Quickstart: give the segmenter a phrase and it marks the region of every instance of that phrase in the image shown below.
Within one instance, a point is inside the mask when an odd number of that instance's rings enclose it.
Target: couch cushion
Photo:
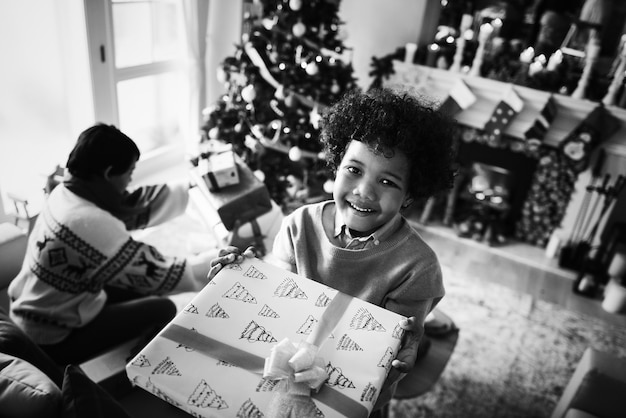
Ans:
[[[55,417],[60,415],[60,411],[62,399],[59,387],[47,377],[44,373],[28,362],[19,358],[0,352],[0,409],[3,417],[19,417],[24,418]]]
[[[0,289],[6,288],[10,282],[19,272],[25,255],[27,244],[27,235],[18,227],[10,223],[0,223]]]
[[[117,401],[108,393],[92,380],[76,365],[68,365],[65,370],[62,390],[63,404],[62,418],[132,418]]]
[[[28,337],[10,318],[7,313],[0,308],[0,352],[20,358],[32,364],[44,373],[61,389],[63,379],[63,371],[34,343]]]
[[[584,377],[570,405],[570,408],[584,411],[599,417],[608,418],[623,418],[626,410],[626,381],[618,380],[606,375],[595,369],[591,369]]]

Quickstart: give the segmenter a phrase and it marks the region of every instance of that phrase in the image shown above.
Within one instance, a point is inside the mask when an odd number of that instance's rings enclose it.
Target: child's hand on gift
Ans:
[[[233,246],[229,246],[220,250],[217,258],[210,261],[210,270],[207,277],[207,281],[211,281],[216,274],[226,265],[234,263],[241,263],[246,258],[254,258],[256,255],[256,249],[252,246],[247,247],[243,252],[238,248]]]
[[[417,355],[419,342],[425,329],[419,325],[416,317],[410,317],[400,321],[399,324],[405,331],[402,344],[396,358],[392,362],[392,367],[400,373],[408,373],[413,367],[415,363]]]
[[[414,367],[417,356],[419,342],[423,334],[424,330],[423,326],[420,326],[416,317],[410,317],[399,321],[400,327],[405,330],[401,346],[396,357],[392,362],[392,367],[381,389],[380,393],[384,393],[391,385],[400,379],[403,375],[407,373]],[[377,404],[374,409],[379,405]]]

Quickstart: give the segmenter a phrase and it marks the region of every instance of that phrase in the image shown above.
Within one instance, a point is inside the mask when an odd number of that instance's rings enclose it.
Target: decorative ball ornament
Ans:
[[[308,63],[305,69],[305,71],[307,74],[312,76],[315,75],[319,72],[319,68],[317,64],[314,62],[310,62],[312,63]]]
[[[295,105],[295,101],[296,101],[295,95],[291,94],[287,95],[289,96],[286,96],[284,101],[286,106],[291,108],[292,107]]]
[[[249,103],[253,102],[256,97],[256,91],[254,87],[254,85],[250,84],[243,88],[241,92],[241,96],[245,101]]]
[[[253,172],[255,176],[259,181],[264,182],[266,177],[265,173],[261,170],[256,170]]]
[[[284,100],[285,97],[284,92],[284,87],[281,85],[279,85],[276,89],[274,95],[275,98],[279,100]]]
[[[332,194],[333,193],[334,185],[334,181],[330,179],[323,184],[323,188],[324,192],[328,194]]]
[[[239,133],[240,132],[241,132],[243,127],[242,126],[241,122],[237,122],[239,123],[235,124],[233,128],[235,132]]]
[[[302,5],[302,0],[290,0],[289,2],[289,6],[291,9],[292,10],[296,11],[301,9]]]
[[[293,146],[289,151],[288,155],[290,160],[294,161],[295,162],[299,161],[302,157],[302,150],[296,146]]]
[[[275,16],[272,18],[263,18],[262,20],[262,24],[265,29],[269,31],[270,30],[276,25],[277,21],[277,17]]]
[[[335,80],[331,86],[330,89],[331,93],[335,94],[339,93],[340,89],[340,87],[336,80]]]
[[[227,74],[223,67],[222,68],[221,66],[217,68],[216,74],[216,78],[219,83],[224,84],[228,79]]]
[[[306,32],[306,28],[305,24],[300,21],[299,20],[292,28],[292,32],[294,36],[298,37],[302,37]]]
[[[219,128],[216,126],[210,129],[209,130],[207,134],[210,139],[217,139],[219,136]]]

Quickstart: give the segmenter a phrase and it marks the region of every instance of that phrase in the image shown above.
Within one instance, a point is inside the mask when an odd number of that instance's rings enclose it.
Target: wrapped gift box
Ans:
[[[266,379],[262,376],[265,359],[269,357],[271,349],[286,338],[296,345],[307,338],[313,330],[330,329],[323,336],[318,355],[323,360],[328,378],[319,391],[311,393],[321,417],[368,417],[399,348],[403,331],[398,324],[403,317],[372,304],[344,295],[329,287],[273,266],[257,259],[246,259],[243,263],[228,265],[126,366],[128,378],[136,385],[197,417],[259,417],[267,414],[268,405],[277,392],[278,381]],[[333,303],[334,297],[342,304]]]
[[[271,201],[271,210],[255,219],[241,225],[236,229],[232,231],[228,231],[216,211],[212,208],[202,192],[197,188],[192,188],[189,192],[191,202],[197,210],[202,222],[213,234],[219,243],[218,247],[235,246],[243,250],[249,246],[254,246],[258,255],[264,255],[269,253],[272,249],[274,239],[282,223],[284,216],[280,207],[273,201]]]
[[[198,159],[198,166],[194,169],[210,191],[218,191],[226,187],[238,184],[240,182],[238,169],[233,151],[224,151],[226,152],[214,153],[209,155],[205,158]]]
[[[207,200],[208,204],[212,211],[217,213],[225,228],[229,231],[233,230],[237,221],[242,225],[272,210],[272,205],[270,195],[264,183],[260,181],[243,161],[235,154],[235,161],[238,168],[239,178],[239,183],[219,190],[211,191],[207,183],[202,176],[199,176],[196,168],[191,171],[191,176],[197,184],[198,188]]]

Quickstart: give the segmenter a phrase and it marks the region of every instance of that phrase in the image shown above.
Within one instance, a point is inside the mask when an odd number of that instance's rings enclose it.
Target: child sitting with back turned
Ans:
[[[451,121],[413,96],[379,88],[366,93],[355,91],[346,95],[323,115],[321,135],[327,161],[336,174],[333,190],[333,200],[303,206],[286,217],[275,240],[269,262],[334,288],[340,291],[408,317],[400,326],[409,331],[375,406],[374,411],[389,401],[399,377],[413,367],[426,316],[444,296],[441,269],[436,255],[400,213],[416,199],[430,196],[451,186],[453,178]],[[212,261],[211,279],[225,264],[240,261],[241,252],[233,246],[220,251],[220,256]],[[248,256],[252,253],[247,249],[244,255]]]

